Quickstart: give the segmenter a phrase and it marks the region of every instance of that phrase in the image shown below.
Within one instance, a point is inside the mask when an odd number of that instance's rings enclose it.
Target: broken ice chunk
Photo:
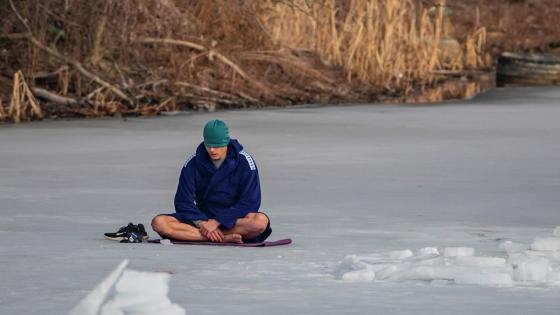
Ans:
[[[506,267],[506,261],[504,258],[496,257],[480,257],[464,256],[460,256],[456,258],[457,264],[465,266],[482,267]]]
[[[439,255],[439,252],[437,248],[433,247],[426,247],[422,248],[417,251],[417,255],[420,256],[438,255]]]
[[[114,298],[106,303],[106,309],[107,313],[102,313],[102,315],[116,314],[112,310],[119,310],[126,314],[136,314],[134,315],[149,314],[168,315],[185,314],[184,309],[170,301],[167,295],[169,291],[169,282],[170,276],[168,273],[156,272],[147,272],[131,270],[125,270],[115,288],[115,294]]]
[[[143,295],[149,296],[166,297],[169,290],[168,282],[169,284],[170,274],[162,272],[146,272],[127,269],[123,273],[119,282],[116,284],[115,289],[118,294]],[[138,285],[140,282],[142,285]]]
[[[560,250],[560,237],[536,237],[531,245],[531,249],[533,250],[540,251],[555,251]]]
[[[474,256],[474,248],[470,247],[449,247],[444,249],[444,256],[450,257],[465,256]]]
[[[413,256],[414,255],[412,251],[407,249],[408,250],[392,251],[389,253],[389,257],[392,259],[398,260],[402,260]]]
[[[397,280],[419,280],[430,281],[441,278],[440,272],[441,268],[432,266],[425,266],[419,265],[421,266],[413,266],[402,271],[397,275],[391,278],[397,278]]]
[[[521,244],[519,243],[515,243],[511,241],[505,241],[500,244],[500,249],[504,250],[508,253],[513,253],[520,252],[526,249],[526,245]]]
[[[554,270],[549,273],[548,280],[550,282],[556,283],[560,283],[560,269],[556,269],[558,270]]]
[[[161,239],[160,242],[161,245],[173,245],[173,243],[168,239]]]
[[[469,273],[459,274],[455,276],[454,282],[458,284],[480,285],[501,286],[510,286],[514,284],[513,280],[510,274],[502,272],[498,272],[496,273]]]
[[[357,255],[353,254],[345,256],[345,257],[338,267],[339,270],[344,271],[348,270],[352,271],[353,270],[357,270],[366,269],[368,266],[368,264],[363,262]]]
[[[345,273],[342,277],[342,280],[346,281],[355,282],[371,282],[375,280],[375,272],[369,269],[364,269],[362,270],[358,270]]]
[[[532,257],[524,260],[515,265],[513,265],[514,269],[513,276],[516,281],[546,281],[551,270],[550,263],[548,259],[537,257]]]
[[[385,280],[390,278],[392,274],[394,274],[398,269],[399,268],[395,265],[391,265],[381,270],[376,273],[376,279],[381,280]]]

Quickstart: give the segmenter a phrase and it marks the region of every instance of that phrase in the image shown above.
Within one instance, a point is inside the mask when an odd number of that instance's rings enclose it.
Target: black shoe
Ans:
[[[136,233],[135,232],[131,232],[126,234],[125,238],[120,241],[120,243],[142,243],[142,237]]]
[[[145,229],[143,224],[138,224],[138,230],[140,237],[141,235],[142,240],[147,240],[149,237]]]
[[[147,240],[148,236],[143,224],[135,225],[131,222],[126,226],[121,227],[117,232],[111,233],[103,233],[106,239],[124,242],[131,242],[126,240],[132,240],[132,242],[137,242],[133,240],[139,240],[140,243],[143,240]]]

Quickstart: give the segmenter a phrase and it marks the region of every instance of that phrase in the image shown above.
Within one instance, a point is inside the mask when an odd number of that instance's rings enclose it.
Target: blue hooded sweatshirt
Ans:
[[[183,221],[190,221],[214,219],[221,223],[225,228],[230,229],[235,225],[237,219],[241,218],[252,212],[258,212],[261,201],[260,181],[257,168],[253,159],[247,152],[243,151],[243,147],[236,139],[231,139],[229,143],[226,157],[219,169],[215,167],[203,143],[197,147],[196,154],[188,158],[182,169],[176,194],[174,199],[176,215]]]

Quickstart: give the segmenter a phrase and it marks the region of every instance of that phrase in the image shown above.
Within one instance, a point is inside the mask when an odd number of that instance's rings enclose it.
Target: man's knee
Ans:
[[[168,230],[169,220],[169,216],[163,215],[156,215],[158,216],[154,217],[151,223],[152,229],[159,234],[162,235]]]
[[[251,220],[251,224],[252,226],[259,234],[265,231],[269,223],[269,219],[268,218],[265,214],[261,213],[254,213],[252,216]]]

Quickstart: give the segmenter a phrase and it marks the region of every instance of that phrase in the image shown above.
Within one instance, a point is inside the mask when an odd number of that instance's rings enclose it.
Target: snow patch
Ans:
[[[530,246],[509,241],[502,242],[499,247],[504,253],[504,257],[497,257],[475,256],[475,249],[471,247],[446,247],[441,251],[435,247],[427,247],[417,250],[415,255],[410,249],[360,255],[352,254],[347,256],[334,267],[333,274],[338,280],[353,282],[396,281],[425,281],[438,284],[452,284],[494,286],[537,285],[556,286],[560,285],[560,238],[554,237],[536,237],[534,241]],[[554,231],[555,236],[559,231],[557,227]]]

